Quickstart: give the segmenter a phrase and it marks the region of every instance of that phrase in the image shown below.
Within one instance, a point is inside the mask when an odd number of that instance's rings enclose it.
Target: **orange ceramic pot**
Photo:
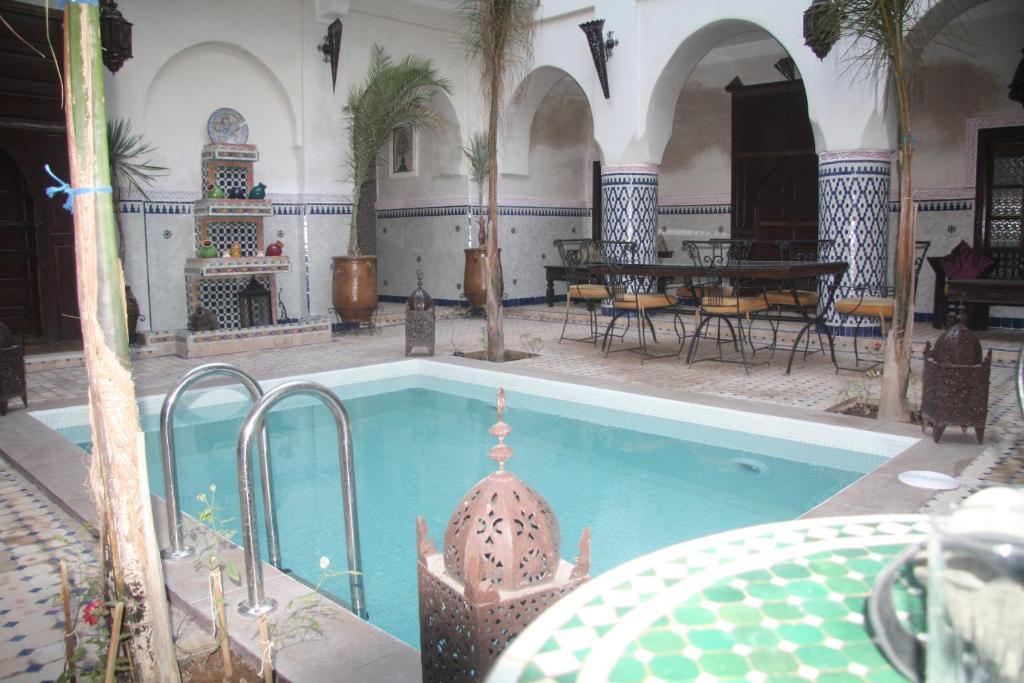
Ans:
[[[463,283],[463,290],[467,300],[473,308],[485,307],[486,299],[485,258],[486,252],[485,247],[465,248],[465,263]],[[499,248],[499,272],[500,270],[500,250]]]
[[[332,300],[335,311],[345,322],[369,322],[378,304],[376,256],[366,256],[352,257],[332,257]]]

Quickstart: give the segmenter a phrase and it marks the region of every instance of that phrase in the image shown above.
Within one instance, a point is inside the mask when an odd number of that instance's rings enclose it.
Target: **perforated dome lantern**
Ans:
[[[435,305],[433,299],[422,287],[423,271],[417,270],[417,286],[407,299],[406,322],[406,342],[405,355],[409,356],[414,347],[426,347],[430,356],[434,355],[435,337]]]
[[[459,503],[448,522],[442,554],[426,536],[426,525],[422,517],[417,518],[418,556],[422,670],[424,683],[480,681],[508,643],[548,606],[588,579],[590,531],[584,528],[575,567],[558,557],[560,535],[558,522],[544,498],[504,467],[513,452],[504,442],[512,428],[503,421],[505,402],[504,390],[499,390],[497,404],[498,422],[489,430],[499,441],[490,450],[490,457],[498,463],[498,469],[476,484]]]

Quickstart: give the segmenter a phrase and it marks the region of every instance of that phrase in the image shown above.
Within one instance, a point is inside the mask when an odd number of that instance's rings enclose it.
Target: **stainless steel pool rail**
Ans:
[[[163,403],[160,418],[160,437],[164,478],[168,533],[171,546],[160,553],[167,559],[181,559],[193,555],[193,549],[183,543],[182,535],[174,438],[174,410],[181,396],[195,383],[208,377],[223,376],[236,378],[246,388],[255,404],[265,393],[257,381],[243,370],[226,363],[209,363],[195,368],[186,373],[168,393]],[[269,450],[265,426],[260,432],[260,464],[269,555],[271,563],[280,566],[280,556],[276,525],[276,517],[270,481]]]
[[[352,441],[350,419],[340,399],[326,387],[319,383],[307,381],[293,381],[281,385],[268,392],[252,407],[243,424],[237,447],[237,468],[247,593],[247,599],[238,605],[239,614],[253,616],[272,611],[276,606],[276,601],[265,596],[258,535],[254,532],[257,518],[254,498],[250,448],[255,432],[262,429],[270,412],[280,401],[291,396],[302,395],[320,399],[331,412],[336,425],[339,454],[341,483],[346,536],[352,611],[361,618],[367,618],[366,613],[359,540]]]

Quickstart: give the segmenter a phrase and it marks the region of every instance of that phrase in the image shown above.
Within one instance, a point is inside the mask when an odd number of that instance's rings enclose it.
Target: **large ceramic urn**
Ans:
[[[378,304],[376,256],[332,257],[332,300],[335,311],[344,322],[369,323]]]
[[[486,251],[485,247],[465,248],[465,263],[463,283],[463,288],[465,296],[472,308],[481,308],[485,306],[487,287],[485,273],[485,261]],[[499,250],[499,273],[500,269],[500,248]]]

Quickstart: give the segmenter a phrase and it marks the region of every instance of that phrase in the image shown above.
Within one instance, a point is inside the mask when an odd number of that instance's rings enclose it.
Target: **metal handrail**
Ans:
[[[264,596],[262,566],[259,549],[259,540],[254,531],[256,519],[250,452],[250,447],[255,431],[263,427],[270,411],[283,399],[295,395],[305,395],[320,399],[330,410],[336,422],[343,504],[345,522],[352,612],[366,619],[366,613],[359,542],[352,440],[349,416],[340,399],[326,387],[316,382],[296,381],[283,384],[268,392],[252,407],[243,424],[237,447],[238,482],[246,577],[247,599],[239,604],[239,612],[246,616],[254,616],[272,611],[277,602]]]
[[[173,422],[175,405],[187,389],[200,380],[212,376],[227,376],[237,378],[249,392],[254,404],[265,394],[257,381],[243,370],[226,363],[209,363],[190,370],[166,396],[161,410],[160,421],[160,438],[164,476],[168,531],[171,547],[162,552],[162,556],[169,559],[179,559],[191,556],[194,551],[182,541]],[[270,482],[269,453],[266,430],[262,428],[260,435],[260,464],[269,554],[272,564],[279,567],[280,557],[273,500]]]
[[[1018,404],[1023,417],[1024,415],[1024,343],[1022,343],[1021,350],[1018,357],[1017,366],[1017,380],[1016,384],[1017,388],[1017,392]]]

